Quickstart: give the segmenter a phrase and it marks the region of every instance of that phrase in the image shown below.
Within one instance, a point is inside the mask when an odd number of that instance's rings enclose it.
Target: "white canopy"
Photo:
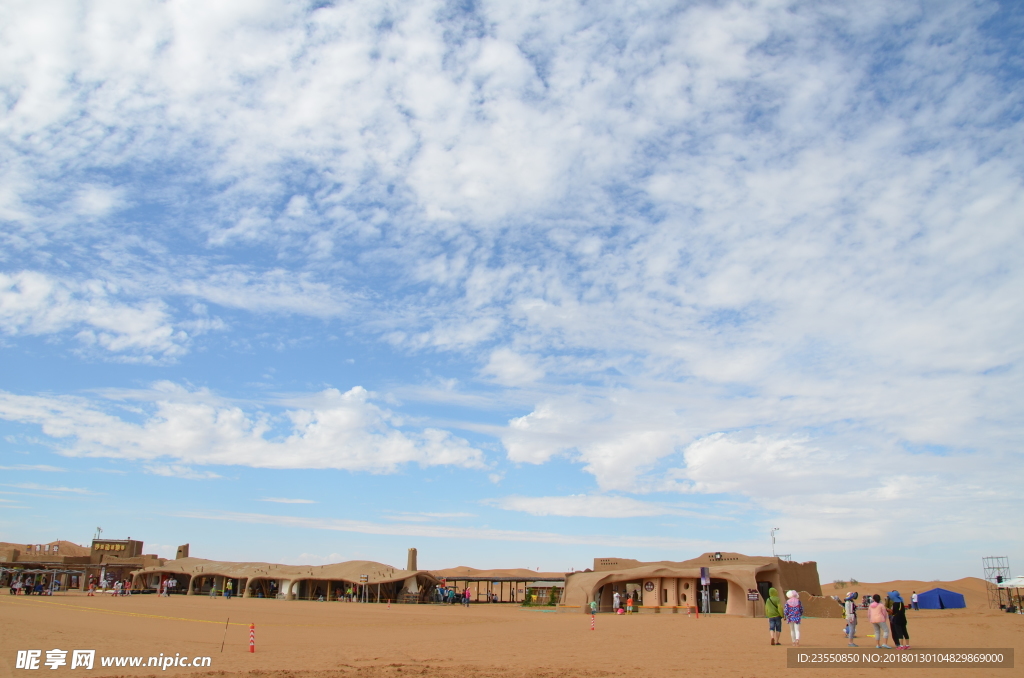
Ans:
[[[1000,588],[1007,589],[1014,589],[1019,588],[1024,589],[1024,576],[1020,576],[1004,581],[996,586]]]

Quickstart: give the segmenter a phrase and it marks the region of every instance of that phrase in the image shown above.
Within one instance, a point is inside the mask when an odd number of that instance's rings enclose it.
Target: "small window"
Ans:
[[[49,552],[50,550],[50,545],[48,544],[46,545],[44,545],[44,552]]]
[[[53,545],[52,551],[56,554],[59,550],[59,546],[57,545]]]

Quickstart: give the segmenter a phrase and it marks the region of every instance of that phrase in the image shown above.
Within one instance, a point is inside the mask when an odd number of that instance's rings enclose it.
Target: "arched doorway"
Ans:
[[[709,603],[709,608],[711,613],[726,613],[728,605],[729,589],[729,585],[728,580],[712,578],[708,587]]]

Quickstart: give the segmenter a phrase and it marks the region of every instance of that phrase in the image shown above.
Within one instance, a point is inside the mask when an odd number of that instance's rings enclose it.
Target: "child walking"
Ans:
[[[786,621],[789,625],[792,643],[793,647],[799,647],[800,642],[800,626],[804,610],[797,591],[791,590],[787,592],[787,602],[783,609],[783,614]]]

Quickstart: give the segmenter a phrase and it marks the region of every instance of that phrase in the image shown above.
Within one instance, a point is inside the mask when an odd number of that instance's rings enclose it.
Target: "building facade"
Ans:
[[[613,612],[617,592],[620,602],[632,596],[636,607],[643,611],[673,613],[708,609],[712,612],[755,617],[763,613],[763,602],[771,587],[781,592],[791,589],[803,592],[808,600],[821,597],[821,588],[815,561],[799,563],[772,557],[750,556],[728,552],[711,552],[686,561],[643,562],[619,558],[596,558],[593,571],[568,574],[562,604],[589,610],[591,601],[597,601],[599,611]],[[701,569],[706,567],[710,579],[706,589],[701,582]],[[708,599],[706,607],[701,604],[705,590]]]

